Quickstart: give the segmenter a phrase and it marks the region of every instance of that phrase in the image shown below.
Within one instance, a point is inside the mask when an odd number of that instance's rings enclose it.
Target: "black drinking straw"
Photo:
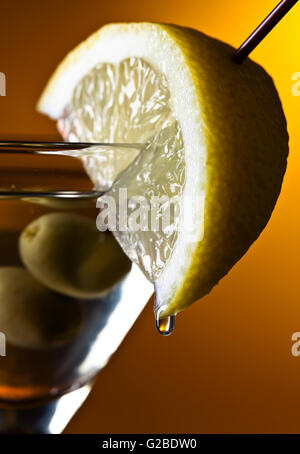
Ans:
[[[276,25],[299,0],[282,0],[275,8],[247,39],[235,52],[232,57],[235,63],[242,63],[245,59],[254,49],[266,36]]]

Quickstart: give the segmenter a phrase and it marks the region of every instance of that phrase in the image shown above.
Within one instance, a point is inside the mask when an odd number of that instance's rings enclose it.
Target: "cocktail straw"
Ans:
[[[287,13],[299,0],[282,0],[274,9],[265,19],[233,54],[233,60],[237,63],[242,63],[246,58],[256,47],[267,35]]]

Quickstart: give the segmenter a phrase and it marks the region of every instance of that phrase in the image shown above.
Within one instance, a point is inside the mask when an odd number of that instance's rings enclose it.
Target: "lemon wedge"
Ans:
[[[139,264],[146,275],[154,284],[156,292],[156,309],[164,307],[161,317],[176,314],[209,292],[243,255],[260,234],[270,217],[281,189],[288,153],[288,137],[284,113],[272,79],[261,66],[248,59],[240,66],[232,61],[233,47],[194,30],[177,26],[147,23],[107,24],[69,54],[55,71],[38,103],[38,109],[58,121],[58,126],[64,138],[69,140],[147,143],[143,150],[108,150],[100,156],[83,156],[84,166],[97,187],[110,188],[109,195],[118,203],[120,190],[127,189],[127,208],[132,215],[135,208],[129,200],[135,196],[149,200],[153,197],[166,198],[165,206],[169,207],[174,196],[178,202],[180,216],[170,216],[170,222],[162,228],[120,229],[119,217],[115,236],[131,260]],[[162,217],[162,210],[157,216]]]

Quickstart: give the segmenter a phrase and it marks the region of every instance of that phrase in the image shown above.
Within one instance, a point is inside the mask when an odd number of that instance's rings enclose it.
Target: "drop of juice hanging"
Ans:
[[[163,305],[157,310],[155,314],[156,318],[156,328],[160,335],[166,336],[170,335],[174,331],[176,315],[168,316],[169,317],[160,318],[160,314],[167,308],[167,305]]]

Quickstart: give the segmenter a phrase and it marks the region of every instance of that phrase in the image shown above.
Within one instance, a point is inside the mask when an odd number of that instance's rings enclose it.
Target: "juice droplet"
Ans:
[[[160,318],[160,314],[167,308],[167,305],[162,305],[156,312],[156,328],[160,335],[166,336],[170,335],[174,331],[176,315],[168,316],[169,317]]]

